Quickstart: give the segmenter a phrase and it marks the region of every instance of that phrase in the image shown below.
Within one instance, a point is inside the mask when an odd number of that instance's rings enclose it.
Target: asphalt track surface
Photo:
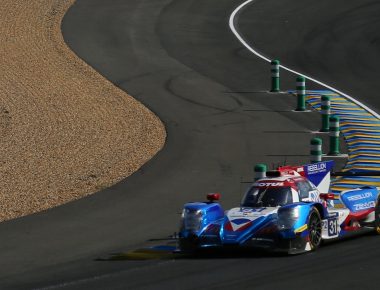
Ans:
[[[182,204],[187,201],[203,199],[205,192],[221,191],[225,208],[237,205],[245,185],[239,182],[251,179],[252,165],[258,162],[306,162],[310,135],[303,131],[318,129],[319,119],[314,113],[292,113],[295,99],[284,94],[268,94],[268,65],[247,52],[228,29],[228,17],[242,0],[149,0],[79,0],[66,16],[63,27],[65,39],[78,55],[116,85],[125,90],[156,112],[166,125],[168,138],[165,148],[138,172],[121,183],[87,198],[38,214],[0,224],[0,289],[31,289],[35,288],[62,289],[189,289],[253,288],[257,289],[300,288],[319,289],[321,282],[326,289],[344,288],[371,289],[375,288],[378,261],[380,256],[378,236],[366,236],[327,245],[314,253],[291,257],[260,255],[224,255],[213,257],[139,261],[96,261],[96,258],[140,247],[149,239],[164,239],[176,230]],[[278,58],[285,64],[334,85],[376,109],[380,108],[377,96],[379,83],[376,78],[379,61],[379,19],[380,5],[375,1],[325,1],[265,0],[250,5],[239,15],[238,27],[246,39],[265,54]],[[282,84],[284,89],[293,88],[294,77],[285,73]]]

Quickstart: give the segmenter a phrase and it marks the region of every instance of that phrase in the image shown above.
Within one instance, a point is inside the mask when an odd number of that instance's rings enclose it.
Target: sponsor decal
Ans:
[[[329,217],[338,217],[339,216],[339,212],[330,212],[329,215]],[[342,211],[341,215],[345,214],[343,212]]]
[[[327,164],[325,163],[315,163],[317,164],[313,164],[307,165],[307,172],[310,174],[315,174],[317,173],[326,171],[327,167]]]
[[[359,204],[355,204],[353,205],[355,210],[355,211],[368,209],[374,207],[376,206],[374,205],[376,205],[374,201],[370,201],[370,202],[361,203]]]
[[[278,208],[267,208],[235,208],[230,210],[227,214],[228,221],[225,225],[225,229],[229,231],[241,231],[251,226],[254,221],[262,217],[266,217],[271,214],[277,212]]]
[[[366,193],[356,194],[358,195],[349,196],[346,198],[350,201],[355,201],[364,199],[369,198],[373,197],[372,196],[372,192],[364,192]]]
[[[314,201],[320,201],[319,192],[317,191],[310,191],[309,194],[311,200]]]
[[[261,241],[270,242],[274,242],[274,240],[273,239],[263,238],[253,238],[250,240],[255,241]]]
[[[260,187],[269,187],[284,186],[284,183],[282,182],[267,182],[263,183],[255,183],[255,186]]]
[[[242,210],[243,214],[244,215],[248,215],[256,211],[254,210],[256,209],[249,209],[245,208]]]
[[[243,216],[244,217],[252,217],[256,218],[261,216],[265,216],[269,214],[277,211],[277,208],[268,208],[265,207],[261,208],[244,208],[242,209],[238,208],[232,209],[227,214],[229,218],[238,218]]]
[[[378,193],[377,189],[358,189],[356,190],[348,191],[342,194],[341,197],[343,203],[352,211],[359,211],[368,209],[372,208],[376,206],[376,202],[375,201]]]
[[[334,163],[334,161],[328,161],[324,162],[321,162],[313,164],[304,165],[305,175],[317,188],[319,191],[323,192],[327,192],[330,185],[330,174],[329,176],[330,171],[333,167]]]
[[[323,230],[325,233],[327,232],[328,237],[333,237],[338,235],[338,218],[329,218],[329,219],[322,221],[322,226]]]

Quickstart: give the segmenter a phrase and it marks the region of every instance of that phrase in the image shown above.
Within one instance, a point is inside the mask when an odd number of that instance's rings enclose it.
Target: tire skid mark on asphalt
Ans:
[[[127,252],[116,253],[109,256],[105,258],[98,258],[97,261],[112,261],[133,260],[160,260],[175,259],[184,257],[185,255],[181,253],[177,253],[176,250],[177,248],[176,243],[169,243],[165,245],[159,245],[131,250]]]

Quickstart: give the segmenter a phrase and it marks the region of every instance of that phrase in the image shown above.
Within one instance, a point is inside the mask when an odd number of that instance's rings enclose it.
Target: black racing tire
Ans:
[[[379,197],[376,203],[375,209],[375,213],[374,230],[375,234],[380,235],[380,199]]]
[[[319,211],[314,207],[313,207],[310,212],[308,219],[309,240],[311,249],[313,251],[320,247],[322,243],[322,226],[321,217]]]
[[[190,239],[180,238],[178,242],[178,246],[180,251],[184,253],[193,254],[197,252],[198,248],[198,246],[195,240],[194,239]]]

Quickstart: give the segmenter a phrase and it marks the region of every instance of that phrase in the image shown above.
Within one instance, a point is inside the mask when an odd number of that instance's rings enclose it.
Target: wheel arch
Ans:
[[[312,206],[317,209],[320,215],[321,219],[325,219],[325,209],[322,204],[316,203]]]

